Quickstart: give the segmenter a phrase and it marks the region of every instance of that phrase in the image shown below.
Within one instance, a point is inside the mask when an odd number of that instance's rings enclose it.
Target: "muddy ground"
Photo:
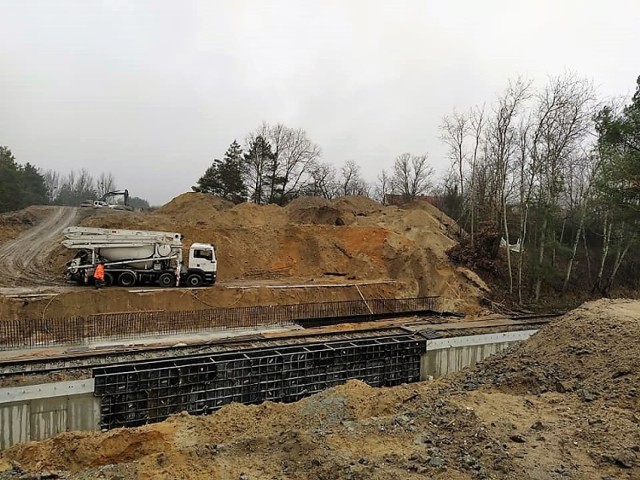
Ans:
[[[455,479],[640,479],[640,424],[639,369],[640,302],[603,300],[589,303],[552,322],[528,340],[487,361],[448,378],[397,387],[376,389],[355,381],[292,404],[230,405],[207,417],[194,417],[181,413],[161,423],[133,429],[120,429],[104,433],[67,433],[45,441],[12,447],[0,459],[0,479],[35,478],[34,473],[54,474],[69,479],[247,479]]]

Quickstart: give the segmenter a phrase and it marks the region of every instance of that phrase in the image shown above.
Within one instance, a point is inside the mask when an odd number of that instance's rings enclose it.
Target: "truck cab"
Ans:
[[[188,264],[185,271],[180,274],[185,279],[186,285],[190,287],[197,287],[203,284],[215,284],[217,268],[217,260],[215,254],[215,249],[211,244],[197,243],[193,243],[189,250]]]

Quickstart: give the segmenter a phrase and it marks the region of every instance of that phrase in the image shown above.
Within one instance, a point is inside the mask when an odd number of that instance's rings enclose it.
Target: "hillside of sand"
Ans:
[[[182,310],[262,303],[321,301],[328,299],[355,299],[360,297],[356,290],[327,299],[321,291],[288,294],[286,300],[279,294],[270,299],[268,291],[253,295],[229,295],[225,288],[241,284],[298,283],[312,285],[329,283],[340,284],[373,281],[394,282],[380,289],[383,296],[441,296],[443,309],[472,313],[478,310],[478,302],[487,292],[487,287],[473,272],[453,265],[446,256],[445,251],[456,243],[454,222],[429,203],[419,202],[403,207],[385,207],[366,197],[344,197],[331,201],[313,197],[302,197],[283,207],[272,205],[261,206],[250,203],[235,205],[221,198],[201,193],[184,193],[153,212],[133,212],[105,209],[84,212],[80,225],[96,227],[175,231],[184,234],[185,250],[194,242],[213,243],[216,247],[218,262],[218,285],[195,292],[168,290],[142,297],[115,287],[104,290],[99,298],[85,291],[63,293],[54,300],[38,299],[17,302],[5,299],[0,302],[0,311],[5,319],[21,316],[60,316],[112,311],[154,309],[159,301],[163,308]],[[65,264],[74,254],[58,243],[48,258],[47,264],[49,272],[56,272],[62,284]],[[376,292],[367,293],[371,299]]]

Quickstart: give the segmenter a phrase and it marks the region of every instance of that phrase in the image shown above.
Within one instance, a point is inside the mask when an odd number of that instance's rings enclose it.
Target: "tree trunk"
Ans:
[[[523,303],[522,296],[522,280],[523,268],[524,248],[527,232],[528,210],[529,206],[527,202],[524,207],[523,214],[521,219],[520,238],[520,242],[521,248],[518,260],[518,300],[520,305],[524,304]]]
[[[513,280],[510,250],[510,240],[508,224],[507,217],[507,213],[506,198],[503,197],[502,213],[504,230],[505,231],[506,251],[507,261],[507,265],[509,277],[509,293],[513,295]]]
[[[471,246],[474,247],[475,245],[475,216],[476,204],[475,181],[475,160],[472,166],[472,173],[470,189],[470,224]]]
[[[561,245],[564,239],[565,228],[566,224],[566,218],[564,218],[562,224],[560,237],[557,243],[555,241],[555,230],[553,233],[553,241],[552,262],[552,266],[555,267],[556,265],[556,257],[557,245]]]
[[[565,292],[567,288],[571,275],[575,257],[576,257],[577,250],[580,238],[584,224],[586,209],[582,209],[580,219],[578,230],[573,243],[572,252],[568,263],[563,285],[563,292]]]
[[[587,267],[589,283],[593,282],[592,281],[591,263],[589,251],[587,243],[586,234],[586,229],[583,228],[582,235],[583,240],[583,244],[585,251],[585,255],[587,262]]]
[[[604,289],[604,296],[608,297],[611,286],[621,264],[631,246],[633,242],[632,240],[629,241],[624,249],[621,252],[622,244],[622,239],[621,239],[614,264],[613,270],[608,279],[606,285]]]
[[[607,215],[605,217],[604,221],[603,236],[603,245],[601,258],[600,265],[597,277],[592,291],[599,290],[602,294],[602,279],[605,265],[610,245],[610,239],[611,235],[612,225],[608,223]]]
[[[540,235],[540,242],[538,260],[538,269],[535,287],[535,301],[538,302],[540,298],[541,287],[542,279],[542,274],[541,272],[544,259],[546,236],[548,221],[546,214],[545,214],[541,228]]]

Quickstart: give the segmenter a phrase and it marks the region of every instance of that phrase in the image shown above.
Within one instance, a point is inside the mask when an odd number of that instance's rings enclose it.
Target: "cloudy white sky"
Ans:
[[[371,181],[401,153],[429,154],[433,165],[442,172],[446,163],[438,129],[443,116],[492,99],[506,86],[508,79],[524,74],[542,86],[546,78],[570,70],[593,81],[601,97],[632,94],[640,68],[640,3],[636,0],[385,0],[294,0],[290,1],[120,0],[0,0],[0,145],[9,145],[18,161],[64,172],[85,167],[95,175],[112,171],[119,187],[158,205],[189,189],[216,157],[220,159],[233,139],[241,141],[264,121],[307,130],[308,137],[321,146],[324,160],[338,165],[353,159],[361,165],[366,178]]]

